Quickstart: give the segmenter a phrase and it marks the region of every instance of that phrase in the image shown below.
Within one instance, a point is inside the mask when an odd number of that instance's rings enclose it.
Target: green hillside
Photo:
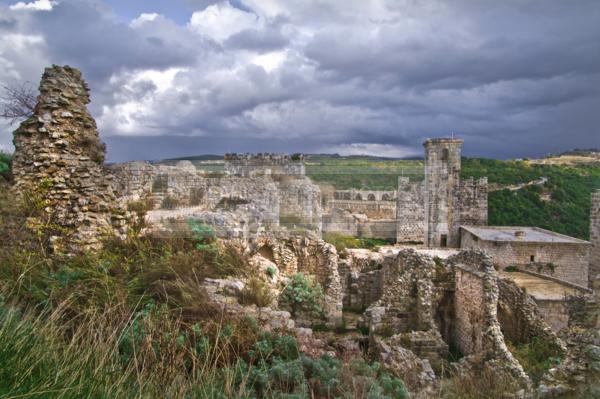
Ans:
[[[589,239],[589,218],[591,193],[600,187],[600,163],[595,163],[572,165],[551,165],[533,164],[526,161],[503,161],[484,159],[464,159],[462,172],[463,176],[488,176],[489,183],[508,184],[524,183],[545,177],[549,180],[541,186],[533,185],[514,191],[507,189],[489,192],[489,225],[525,225],[536,226],[583,239]]]

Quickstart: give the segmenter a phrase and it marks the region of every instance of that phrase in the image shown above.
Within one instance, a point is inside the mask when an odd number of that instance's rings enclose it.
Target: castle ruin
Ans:
[[[569,326],[587,327],[599,325],[597,305],[587,284],[589,276],[597,285],[600,266],[600,191],[592,196],[591,243],[539,229],[487,226],[487,180],[460,180],[460,155],[462,139],[430,139],[425,142],[425,181],[416,183],[400,176],[397,191],[339,190],[324,202],[320,187],[306,177],[303,156],[251,155],[227,154],[223,173],[198,170],[190,161],[181,161],[174,166],[137,162],[113,165],[110,172],[103,166],[104,152],[93,118],[88,114],[89,91],[77,69],[56,66],[46,69],[40,85],[40,95],[34,114],[15,131],[14,187],[24,195],[43,183],[49,212],[55,212],[60,226],[71,232],[56,239],[69,249],[94,249],[106,234],[123,234],[127,218],[121,203],[143,200],[154,205],[148,214],[148,233],[160,228],[176,235],[178,223],[193,219],[213,226],[222,238],[242,241],[258,271],[269,270],[282,281],[298,271],[314,277],[323,289],[325,298],[324,313],[329,328],[343,323],[345,311],[358,315],[354,327],[367,331],[368,355],[403,379],[412,394],[430,397],[438,393],[451,345],[465,356],[456,367],[474,366],[512,374],[527,391],[533,383],[505,342],[528,344],[539,338],[564,354],[567,348],[554,332]],[[335,247],[319,238],[323,231],[341,231],[353,235],[391,238],[402,244],[371,251],[358,249],[339,255]],[[211,298],[239,311],[277,319],[278,323],[294,329],[296,320],[290,320],[290,313],[245,307],[218,288],[233,282],[207,278],[202,284],[210,287]],[[598,370],[570,366],[579,360],[574,355],[545,380],[538,397],[551,397],[575,376],[580,380],[597,377]],[[297,320],[300,325],[311,325],[311,320]],[[572,297],[584,305],[572,307]],[[281,290],[276,278],[272,289]]]
[[[89,89],[78,70],[68,67],[53,66],[45,69],[39,88],[40,93],[32,116],[25,120],[14,133],[15,148],[13,166],[16,190],[33,195],[42,195],[46,203],[46,212],[63,231],[63,239],[52,241],[56,250],[76,250],[80,248],[96,248],[102,235],[123,234],[126,229],[126,214],[117,201],[112,182],[112,177],[104,167],[105,148],[99,137],[95,121],[86,109],[90,99]],[[68,238],[64,237],[68,231]]]

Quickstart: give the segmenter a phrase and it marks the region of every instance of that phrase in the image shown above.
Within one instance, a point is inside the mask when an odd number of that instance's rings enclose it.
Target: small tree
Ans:
[[[301,273],[298,273],[293,275],[290,281],[281,294],[279,299],[279,303],[282,308],[289,310],[293,318],[300,314],[304,314],[313,317],[323,318],[323,309],[322,305],[325,299],[323,291],[319,283],[312,278]]]
[[[37,99],[35,90],[30,82],[25,82],[19,85],[2,85],[3,92],[0,98],[0,117],[8,120],[11,125],[18,121],[25,119],[31,116],[36,105]]]

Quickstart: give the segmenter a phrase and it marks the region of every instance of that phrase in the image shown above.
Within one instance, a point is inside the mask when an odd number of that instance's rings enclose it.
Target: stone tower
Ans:
[[[591,284],[600,274],[600,190],[599,190],[592,194],[592,200],[590,214],[590,240],[592,244],[590,260],[589,277]]]
[[[87,105],[90,101],[88,88],[77,68],[55,66],[45,69],[39,88],[40,94],[32,116],[22,123],[14,133],[15,149],[13,167],[16,190],[25,195],[30,190],[45,190],[41,193],[48,204],[46,211],[52,214],[55,221],[61,228],[61,236],[52,240],[54,249],[60,251],[74,251],[99,247],[101,237],[105,234],[124,233],[126,228],[126,215],[123,208],[117,204],[109,175],[104,170],[105,145],[100,141],[94,120],[87,110]]]
[[[459,247],[459,231],[460,221],[459,206],[461,155],[462,140],[450,138],[427,139],[424,144],[425,150],[425,185],[424,189],[425,225],[425,244],[429,247],[443,247],[448,246]]]

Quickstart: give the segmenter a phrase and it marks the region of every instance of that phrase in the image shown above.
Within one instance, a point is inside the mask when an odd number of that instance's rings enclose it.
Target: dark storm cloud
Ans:
[[[40,34],[47,39],[47,52],[58,62],[76,65],[84,71],[88,79],[97,80],[104,80],[120,69],[154,68],[164,68],[175,65],[187,65],[194,62],[195,55],[189,42],[180,41],[167,37],[145,36],[141,33],[103,13],[89,1],[64,1],[59,3],[49,13],[39,12],[34,14],[31,31]]]
[[[153,158],[210,152],[243,151],[342,151],[413,155],[420,152],[424,137],[455,134],[466,139],[465,154],[488,156],[535,156],[576,147],[600,147],[600,4],[596,1],[437,1],[425,2],[372,0],[301,2],[247,0],[233,1],[184,0],[173,3],[172,8],[186,4],[192,14],[186,23],[148,12],[129,22],[124,21],[117,2],[61,0],[49,10],[33,10],[34,2],[25,9],[0,9],[0,82],[12,79],[38,80],[43,65],[68,63],[81,68],[93,91],[91,109],[109,146],[109,159]],[[7,145],[11,136],[2,132],[0,143]],[[135,3],[128,3],[126,14],[131,15]],[[181,9],[168,14],[184,16]]]

